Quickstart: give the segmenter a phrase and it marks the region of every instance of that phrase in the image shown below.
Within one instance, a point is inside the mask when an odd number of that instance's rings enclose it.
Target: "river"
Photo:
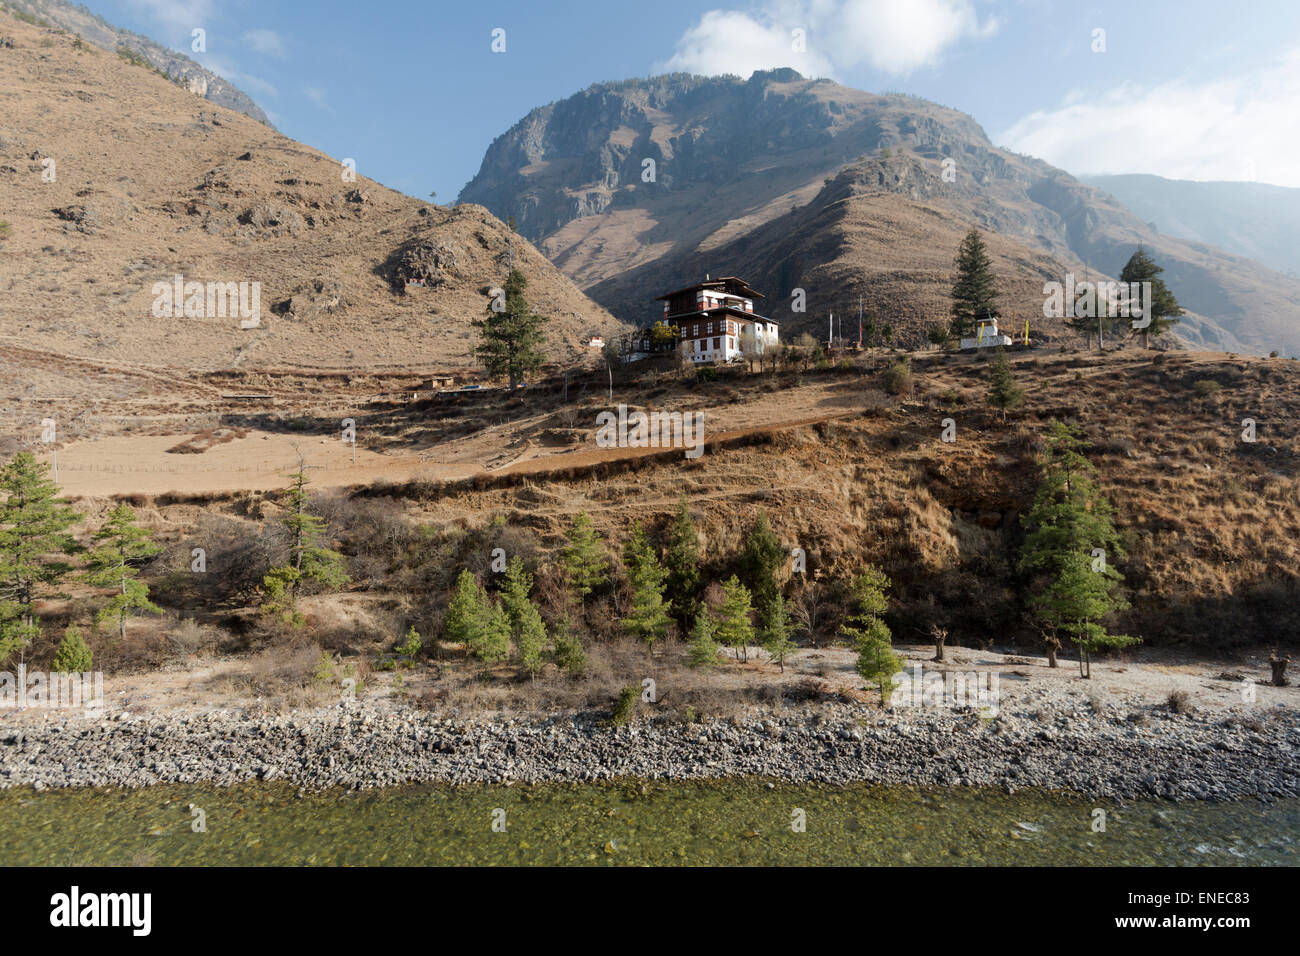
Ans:
[[[299,796],[290,785],[269,783],[222,788],[168,784],[135,790],[69,789],[38,793],[26,788],[0,792],[0,845],[7,865],[665,865],[1295,865],[1300,862],[1300,799],[1265,804],[1252,800],[1216,804],[1094,800],[1051,792],[783,784],[743,778],[709,782],[632,781],[575,785],[406,786],[355,792],[339,790]]]

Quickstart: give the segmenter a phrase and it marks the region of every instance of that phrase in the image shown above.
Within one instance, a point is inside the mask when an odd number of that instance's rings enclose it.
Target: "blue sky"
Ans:
[[[1300,127],[1294,112],[1300,97],[1300,4],[1290,0],[1119,0],[1087,4],[1044,0],[768,0],[736,2],[592,0],[492,2],[314,0],[84,0],[94,13],[191,55],[250,94],[284,133],[340,158],[355,157],[360,173],[408,194],[450,202],[477,170],[487,145],[532,108],[569,95],[593,83],[678,69],[721,74],[784,65],[862,89],[911,92],[972,114],[997,144],[1039,156],[1073,173],[1148,172],[1175,178],[1253,180],[1300,187]],[[207,53],[191,53],[192,28],[206,30]],[[505,53],[492,52],[493,29],[505,29]]]

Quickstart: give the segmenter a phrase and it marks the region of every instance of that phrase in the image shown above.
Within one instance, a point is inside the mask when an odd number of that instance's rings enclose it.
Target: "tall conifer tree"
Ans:
[[[97,543],[90,551],[86,578],[93,586],[113,589],[117,592],[100,611],[96,618],[97,624],[116,619],[120,639],[125,637],[127,619],[134,611],[161,614],[163,610],[149,601],[149,588],[139,577],[139,564],[163,549],[151,541],[147,532],[135,523],[135,514],[126,504],[120,504],[110,512],[103,526],[93,537]]]
[[[537,370],[545,360],[541,348],[545,340],[544,330],[546,322],[544,317],[533,313],[525,297],[527,280],[519,270],[511,268],[502,291],[503,302],[495,298],[489,303],[486,317],[472,323],[480,332],[481,340],[474,352],[489,374],[508,376],[511,389],[525,380],[525,376]]]
[[[997,314],[995,304],[999,295],[990,257],[979,230],[971,229],[962,241],[954,264],[957,272],[951,292],[951,313],[950,334],[957,339],[974,337],[977,321]]]
[[[58,497],[58,486],[48,477],[49,466],[37,461],[31,453],[18,454],[0,470],[0,664],[17,652],[21,655],[39,632],[39,624],[32,605],[35,597],[53,592],[73,568],[64,558],[81,550],[67,530],[83,517]]]

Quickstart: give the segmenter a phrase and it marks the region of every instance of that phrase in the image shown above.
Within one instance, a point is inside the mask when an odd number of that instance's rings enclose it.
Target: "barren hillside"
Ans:
[[[7,227],[0,243],[0,341],[5,345],[5,386],[0,392],[0,420],[31,417],[24,400],[61,401],[64,421],[104,400],[142,399],[169,389],[216,394],[206,377],[274,372],[371,374],[469,372],[476,335],[471,326],[513,263],[528,277],[530,303],[551,318],[547,351],[555,362],[581,357],[580,338],[613,321],[533,248],[480,206],[437,207],[397,193],[356,174],[354,182],[342,162],[286,138],[245,116],[213,105],[145,68],[81,43],[69,34],[35,27],[0,13],[0,32],[14,43],[0,49],[0,210]],[[189,282],[259,286],[260,325],[242,329],[239,315],[156,316],[157,284],[170,285],[178,274]]]
[[[164,46],[147,37],[116,27],[81,4],[75,4],[61,0],[4,0],[0,5],[0,11],[7,11],[37,25],[47,25],[67,30],[103,50],[114,52],[119,49],[128,50],[181,86],[213,103],[239,112],[267,125],[271,125],[265,113],[248,95],[224,78],[204,68],[184,54]]]
[[[995,640],[1037,646],[1023,614],[1024,584],[1014,570],[1046,424],[1052,417],[1081,423],[1102,485],[1114,503],[1126,554],[1119,561],[1131,607],[1115,625],[1156,647],[1188,643],[1216,652],[1295,641],[1300,529],[1300,434],[1292,410],[1300,405],[1295,361],[1228,358],[1211,353],[1076,355],[1037,352],[1013,357],[1014,375],[1027,390],[1027,404],[1004,423],[987,405],[988,364],[980,358],[937,353],[913,356],[913,381],[901,396],[885,393],[881,357],[860,356],[844,367],[759,375],[731,368],[714,384],[686,381],[675,371],[638,370],[615,382],[615,400],[648,410],[705,412],[705,453],[692,461],[679,449],[598,448],[594,441],[595,414],[607,407],[603,375],[552,381],[520,393],[442,394],[416,402],[359,402],[355,411],[361,446],[354,464],[331,415],[251,413],[225,418],[230,435],[116,438],[67,445],[60,453],[65,488],[96,521],[114,499],[130,501],[170,552],[150,574],[167,591],[164,606],[241,633],[249,626],[247,586],[261,580],[255,543],[276,530],[285,475],[302,449],[311,467],[318,509],[348,560],[356,584],[342,594],[313,599],[312,635],[328,647],[389,640],[410,624],[436,634],[448,589],[461,566],[481,571],[491,548],[503,544],[550,576],[573,515],[585,509],[617,555],[633,523],[640,520],[660,542],[675,508],[685,499],[699,528],[706,580],[722,580],[735,569],[742,538],[762,509],[785,546],[805,549],[809,573],[786,581],[792,602],[809,582],[818,582],[831,635],[847,578],[867,561],[881,565],[894,581],[892,623],[899,641],[923,641],[935,622],[968,647]],[[171,620],[135,624],[140,643],[106,653],[164,655]],[[197,591],[182,570],[195,540],[205,540],[213,567],[228,567]],[[1256,420],[1255,442],[1242,440],[1245,417]],[[957,425],[955,443],[940,440],[948,417]]]

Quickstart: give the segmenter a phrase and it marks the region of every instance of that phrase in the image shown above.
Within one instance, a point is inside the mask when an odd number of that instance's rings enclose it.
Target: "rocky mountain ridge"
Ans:
[[[1190,313],[1178,332],[1191,345],[1228,350],[1265,352],[1280,346],[1294,326],[1300,283],[1241,256],[1159,233],[1112,197],[1037,159],[997,148],[973,118],[916,96],[868,94],[786,69],[754,73],[750,78],[673,75],[598,85],[533,111],[489,146],[480,171],[460,195],[516,222],[557,265],[604,305],[628,320],[644,321],[651,315],[653,295],[696,277],[695,272],[741,273],[775,300],[837,276],[835,288],[820,287],[824,299],[856,301],[885,267],[895,281],[877,309],[919,317],[905,323],[908,340],[919,342],[925,324],[940,321],[946,309],[932,293],[947,279],[960,235],[973,226],[1010,242],[1006,255],[1033,265],[1005,279],[1022,292],[1011,310],[1018,316],[1041,318],[1041,273],[1062,281],[1066,272],[1114,277],[1137,246],[1146,245],[1166,269],[1166,279]],[[897,218],[948,223],[947,229],[880,229],[861,245],[802,229],[798,244],[782,245],[804,209],[833,210],[838,202],[860,207],[849,217],[864,224]],[[852,257],[812,260],[809,248]],[[849,169],[858,186],[846,193],[839,177]]]
[[[85,41],[110,52],[121,50],[138,57],[182,87],[213,103],[244,114],[266,125],[271,126],[269,118],[250,96],[222,77],[203,67],[184,54],[166,47],[145,36],[116,27],[82,5],[69,3],[64,0],[6,0],[0,7],[36,25],[46,24],[75,34]]]

